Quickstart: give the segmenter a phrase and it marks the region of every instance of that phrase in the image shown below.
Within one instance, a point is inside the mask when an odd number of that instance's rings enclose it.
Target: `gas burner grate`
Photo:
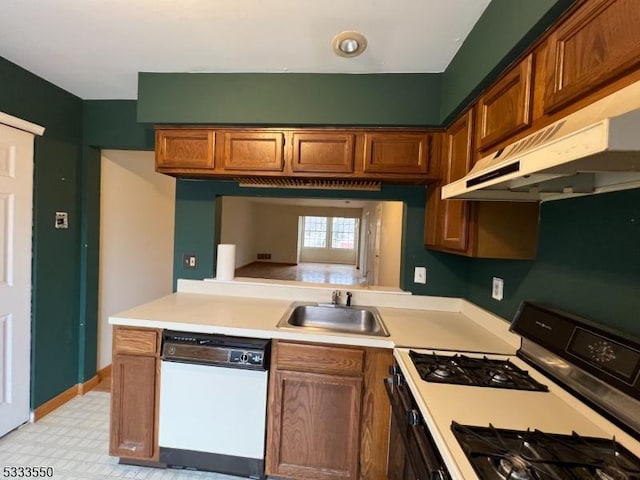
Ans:
[[[560,480],[564,479],[587,480],[640,480],[640,460],[628,450],[613,439],[580,436],[575,432],[571,435],[545,433],[538,430],[519,431],[495,428],[491,423],[488,427],[466,426],[453,422],[451,427],[454,434],[481,480]]]
[[[502,360],[490,359],[484,356],[480,358],[469,357],[461,354],[449,355],[439,355],[435,353],[427,354],[410,351],[410,356],[421,378],[426,381],[431,382],[475,386],[537,391],[548,391],[548,387],[534,380],[526,371],[521,369],[508,360]]]

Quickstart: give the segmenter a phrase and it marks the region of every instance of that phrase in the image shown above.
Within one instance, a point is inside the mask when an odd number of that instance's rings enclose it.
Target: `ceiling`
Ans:
[[[295,72],[320,73],[443,72],[491,0],[139,0],[1,0],[0,31],[0,55],[84,99],[137,99],[137,72]],[[361,56],[353,58],[339,57],[332,52],[331,39],[343,30],[357,30],[366,36],[369,45]]]

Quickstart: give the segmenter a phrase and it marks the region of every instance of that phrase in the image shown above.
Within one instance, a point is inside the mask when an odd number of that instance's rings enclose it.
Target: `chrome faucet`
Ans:
[[[339,290],[335,290],[332,292],[331,303],[333,305],[338,305],[339,298],[341,295],[341,291]]]

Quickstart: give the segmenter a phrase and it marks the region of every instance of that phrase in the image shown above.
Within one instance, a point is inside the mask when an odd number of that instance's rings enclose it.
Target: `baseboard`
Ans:
[[[86,382],[77,384],[77,394],[79,395],[83,395],[91,390],[97,386],[100,381],[100,378],[97,374],[87,381]]]
[[[37,421],[61,406],[78,395],[83,395],[93,389],[103,379],[111,376],[111,364],[98,371],[90,380],[71,387],[43,404],[35,409],[31,417],[33,422]]]
[[[78,385],[74,385],[65,391],[54,397],[40,406],[35,409],[33,417],[34,421],[37,421],[61,406],[73,398],[77,396],[78,392]]]
[[[97,375],[101,382],[104,378],[106,378],[111,377],[112,371],[112,364],[109,364],[109,365],[99,370],[98,371],[96,375]]]

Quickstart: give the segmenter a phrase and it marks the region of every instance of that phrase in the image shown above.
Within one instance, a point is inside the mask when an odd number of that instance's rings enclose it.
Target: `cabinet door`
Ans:
[[[305,132],[303,133],[294,133],[292,140],[293,147],[292,163],[291,167],[293,172],[334,173],[352,173],[354,169],[355,134],[334,132],[318,133]]]
[[[443,217],[439,213],[442,209],[441,191],[442,181],[438,180],[427,185],[427,197],[425,209],[425,219],[424,242],[426,247],[436,248],[440,245],[439,236],[442,229],[440,223]],[[440,133],[434,136],[434,140],[438,141],[434,143],[440,147],[435,152],[431,162],[432,166],[431,171],[436,178],[441,179],[442,177],[441,171],[442,155],[441,147],[443,142],[444,133]]]
[[[451,126],[446,135],[445,155],[441,167],[442,183],[447,184],[464,177],[471,167],[472,152],[473,110],[469,110],[466,114],[461,117]],[[438,235],[439,244],[448,249],[465,252],[468,247],[471,202],[460,200],[442,200],[440,210],[436,213],[440,217],[436,220],[441,230]]]
[[[249,171],[282,171],[284,165],[283,156],[284,134],[280,132],[269,132],[247,131],[232,132],[228,131],[223,133],[224,150],[223,157],[224,170],[229,171],[240,170]]]
[[[155,454],[155,427],[156,371],[157,363],[156,357],[132,355],[115,355],[113,359],[112,375],[110,451],[110,455],[114,456],[141,459],[152,459]]]
[[[194,130],[184,129],[163,129],[156,131],[156,167],[158,170],[169,169],[214,169],[214,132],[209,130],[201,129]]]
[[[427,133],[395,132],[365,133],[364,159],[363,170],[366,173],[415,174],[428,174],[428,153],[430,137]]]
[[[266,471],[268,475],[317,480],[334,479],[358,479],[358,450],[362,384],[362,378],[285,371],[281,370],[271,373],[274,377],[271,384],[273,390],[270,395],[267,444]]]
[[[478,127],[478,146],[480,150],[484,150],[493,145],[507,138],[531,124],[531,83],[533,56],[531,54],[503,77],[480,98],[478,105],[479,122]]]
[[[552,32],[548,40],[547,80],[544,110],[548,112],[566,104],[635,68],[640,65],[640,10],[638,0],[591,0],[582,6],[562,24]]]

